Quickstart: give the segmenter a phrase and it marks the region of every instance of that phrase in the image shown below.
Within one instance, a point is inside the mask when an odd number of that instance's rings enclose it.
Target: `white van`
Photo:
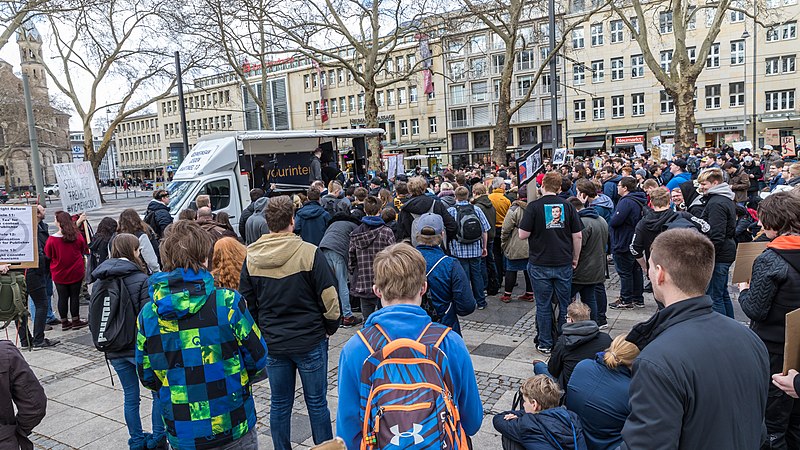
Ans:
[[[307,189],[310,183],[310,166],[314,149],[321,147],[324,170],[338,172],[339,150],[366,149],[366,138],[382,136],[384,129],[372,129],[313,130],[303,131],[260,131],[217,133],[202,137],[180,165],[167,189],[170,194],[170,214],[176,219],[180,211],[190,207],[198,195],[210,195],[212,209],[215,213],[224,212],[229,214],[232,225],[237,229],[239,215],[250,203],[249,191],[254,187],[266,188],[274,184],[276,192],[297,192]]]

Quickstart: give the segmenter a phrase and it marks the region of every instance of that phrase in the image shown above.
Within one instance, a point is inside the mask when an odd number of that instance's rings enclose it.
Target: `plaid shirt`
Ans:
[[[351,275],[350,284],[350,295],[358,297],[374,297],[375,295],[372,289],[374,282],[373,262],[378,252],[395,243],[394,233],[389,227],[382,225],[375,227],[362,223],[350,235],[348,268]]]
[[[483,246],[482,239],[469,244],[462,244],[455,239],[449,240],[450,254],[458,259],[480,258],[482,255]],[[476,215],[481,223],[483,232],[488,232],[491,226],[480,208],[476,207],[473,205]],[[448,213],[458,221],[457,214],[457,206],[465,206],[471,204],[465,200],[463,201],[457,201],[456,206],[448,208]]]

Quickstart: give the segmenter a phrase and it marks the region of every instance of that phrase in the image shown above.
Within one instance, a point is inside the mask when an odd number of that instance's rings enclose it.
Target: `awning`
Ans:
[[[587,135],[587,133],[585,132],[570,132],[569,134],[568,132],[568,137],[574,138],[575,137],[583,137]]]
[[[605,141],[595,141],[593,142],[583,142],[577,143],[573,146],[573,150],[597,150],[601,148],[605,145]]]

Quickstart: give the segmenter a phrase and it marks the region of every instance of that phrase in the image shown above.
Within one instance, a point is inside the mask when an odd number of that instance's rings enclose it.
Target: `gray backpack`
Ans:
[[[417,247],[416,235],[420,233],[420,228],[418,220],[423,214],[419,214],[411,213],[413,219],[411,229],[411,242],[412,246]],[[433,199],[432,203],[427,213],[433,213],[435,205],[437,200]]]

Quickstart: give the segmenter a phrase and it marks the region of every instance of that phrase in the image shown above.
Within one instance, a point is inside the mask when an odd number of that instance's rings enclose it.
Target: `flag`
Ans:
[[[321,121],[323,124],[328,121],[328,117],[326,100],[325,95],[325,84],[323,81],[323,77],[325,77],[318,62],[314,60],[313,64],[316,70],[318,77],[318,83],[320,94],[320,109]]]
[[[421,66],[423,70],[424,92],[427,96],[432,93],[434,89],[432,78],[432,57],[428,42],[427,36],[420,36],[420,43],[419,50],[421,61],[422,61]]]

